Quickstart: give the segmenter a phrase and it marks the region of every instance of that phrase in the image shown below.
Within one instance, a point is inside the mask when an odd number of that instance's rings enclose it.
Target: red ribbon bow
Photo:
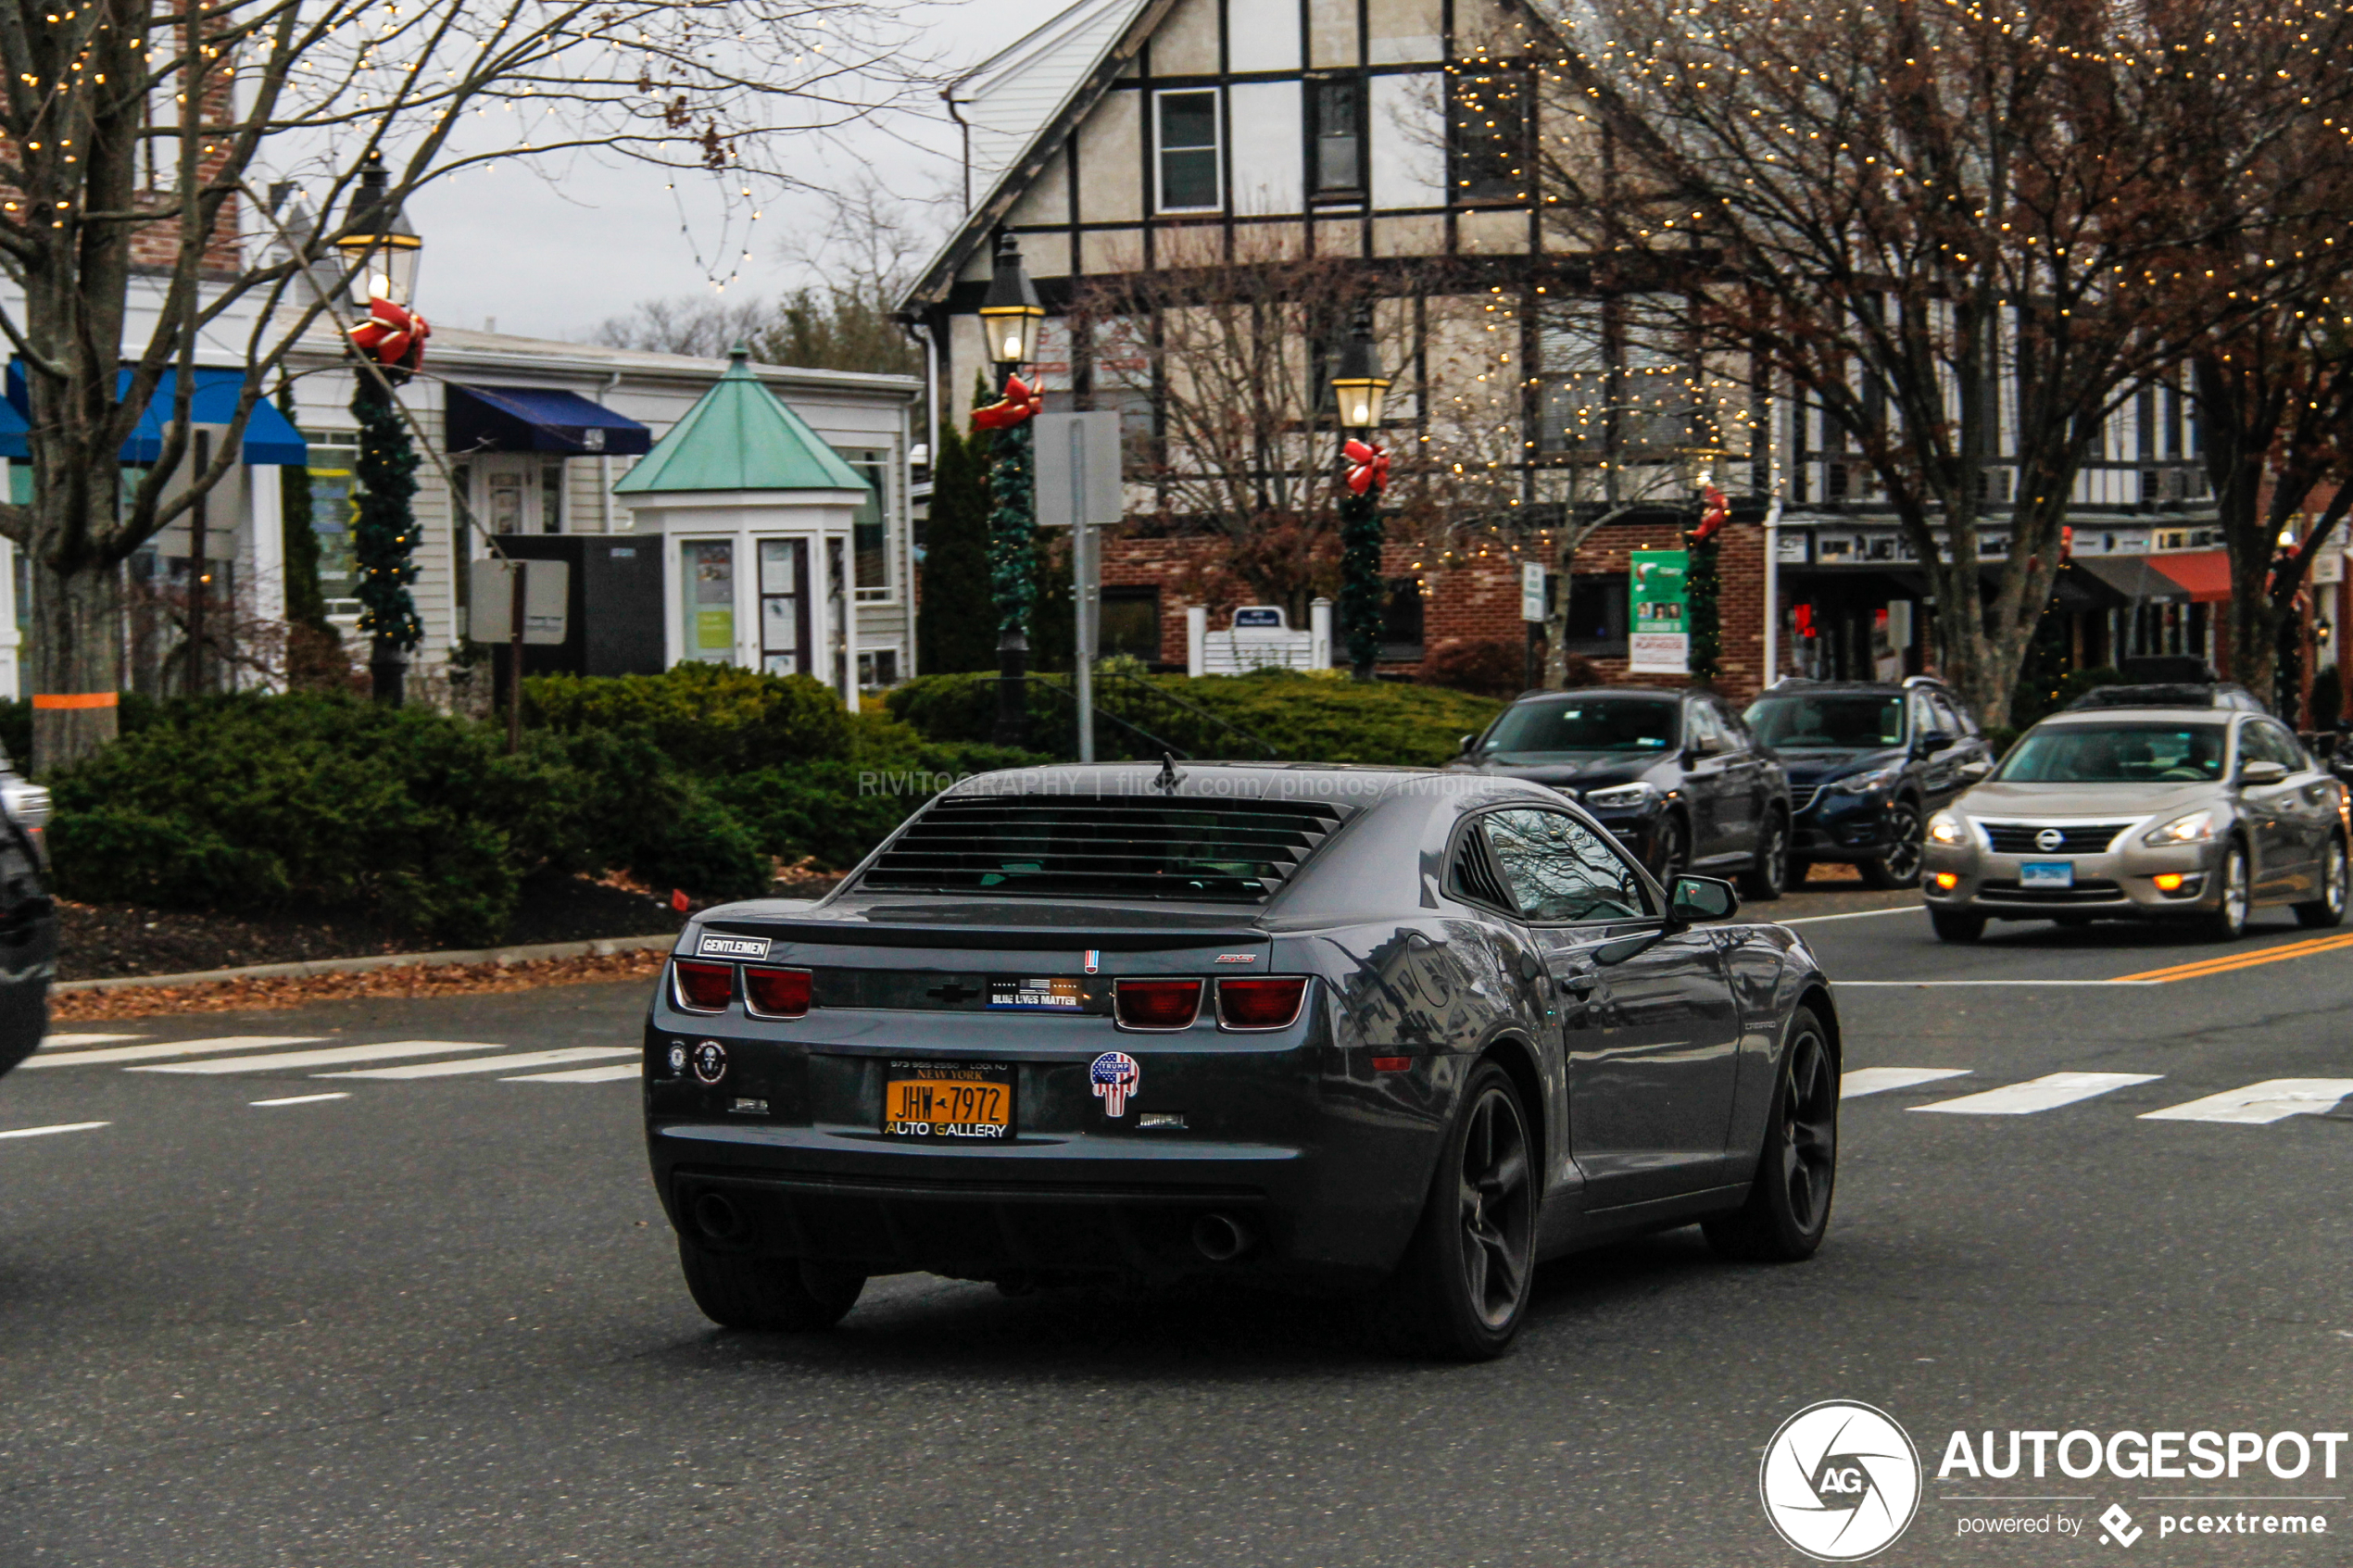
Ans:
[[[1009,428],[1023,422],[1040,411],[1042,405],[1042,394],[1029,387],[1016,376],[1010,376],[1003,399],[997,403],[975,409],[970,416],[973,427],[990,430]]]
[[[370,305],[370,319],[351,329],[349,334],[355,345],[384,366],[415,370],[421,365],[423,343],[431,330],[423,318],[382,297],[373,297]]]
[[[1390,471],[1390,456],[1384,448],[1351,439],[1344,443],[1343,452],[1350,464],[1345,483],[1353,493],[1362,495],[1368,490],[1378,491],[1386,487]]]
[[[1690,535],[1692,544],[1704,543],[1722,528],[1729,520],[1729,503],[1723,494],[1711,483],[1703,489],[1704,510],[1701,521]]]

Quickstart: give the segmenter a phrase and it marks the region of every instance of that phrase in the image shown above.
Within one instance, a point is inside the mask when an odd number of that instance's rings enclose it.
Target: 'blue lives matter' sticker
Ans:
[[[1021,977],[991,976],[988,982],[988,1007],[993,1010],[1077,1012],[1083,1010],[1081,981],[1076,977]]]

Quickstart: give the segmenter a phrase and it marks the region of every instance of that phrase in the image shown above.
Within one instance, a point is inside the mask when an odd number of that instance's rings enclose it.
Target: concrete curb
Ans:
[[[501,966],[537,960],[608,956],[623,952],[671,947],[677,939],[677,933],[649,935],[531,945],[488,949],[378,955],[346,959],[296,961],[163,975],[133,976],[55,983],[50,989],[56,993],[116,990],[123,988],[173,986],[260,979],[366,972],[388,968],[494,964]]]

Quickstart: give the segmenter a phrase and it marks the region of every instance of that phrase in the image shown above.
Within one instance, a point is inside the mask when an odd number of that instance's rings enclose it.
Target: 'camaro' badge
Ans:
[[[1254,962],[1257,955],[1251,953],[1230,953],[1218,955],[1214,961],[1218,964],[1242,964]]]
[[[1106,1118],[1116,1119],[1124,1115],[1128,1097],[1138,1091],[1140,1082],[1140,1066],[1134,1058],[1123,1052],[1114,1051],[1100,1055],[1091,1065],[1089,1073],[1092,1095],[1103,1101]]]
[[[702,937],[698,949],[698,956],[709,957],[764,960],[768,957],[771,944],[769,938],[706,933]]]
[[[705,1085],[717,1085],[724,1076],[727,1070],[727,1056],[724,1046],[714,1040],[704,1040],[695,1047],[692,1057],[694,1073],[697,1078]]]

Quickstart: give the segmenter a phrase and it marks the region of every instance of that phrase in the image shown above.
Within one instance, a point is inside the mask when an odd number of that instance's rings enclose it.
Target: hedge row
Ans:
[[[1100,709],[1198,759],[1256,759],[1270,751],[1283,759],[1342,763],[1437,766],[1456,756],[1462,736],[1480,731],[1504,705],[1495,699],[1441,688],[1386,683],[1365,684],[1287,671],[1267,671],[1240,676],[1152,676],[1103,682],[1097,690]],[[996,680],[987,673],[924,676],[891,690],[887,698],[890,713],[934,739],[978,742],[992,734],[998,701]],[[1043,680],[1030,683],[1028,709],[1033,739],[1067,736],[1076,729],[1072,701]],[[1151,756],[1151,743],[1108,721],[1097,726],[1101,755]]]
[[[657,677],[530,679],[523,746],[508,755],[503,726],[318,694],[124,703],[119,742],[56,779],[52,842],[59,892],[72,899],[246,911],[287,907],[377,912],[452,945],[488,945],[500,939],[530,874],[618,870],[709,899],[762,892],[777,860],[851,865],[949,778],[1045,759],[988,745],[996,687],[986,676],[926,677],[891,694],[887,711],[851,715],[816,681],[688,665]],[[1346,762],[1438,763],[1497,709],[1493,701],[1428,688],[1260,676],[1151,683],[1183,704],[1124,690],[1109,698],[1196,757],[1251,755],[1213,716],[1268,738],[1285,757]],[[0,742],[20,758],[29,746],[29,714],[0,705]],[[1040,736],[1070,714],[1042,685],[1032,693]]]

